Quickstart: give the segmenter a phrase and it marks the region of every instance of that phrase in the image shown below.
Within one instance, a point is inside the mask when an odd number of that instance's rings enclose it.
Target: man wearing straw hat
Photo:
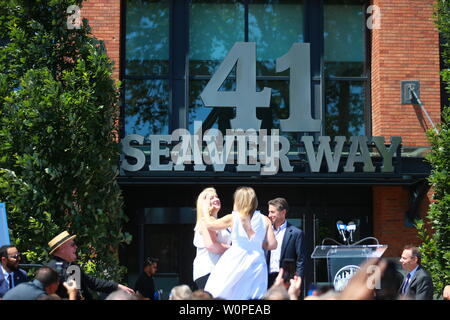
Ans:
[[[78,258],[76,253],[77,247],[73,239],[77,236],[75,235],[70,235],[66,230],[52,239],[48,244],[50,248],[50,254],[53,258],[47,265],[58,271],[64,282],[70,274],[66,274],[67,269],[71,266],[76,266],[80,273],[80,298],[88,300],[92,300],[92,296],[88,289],[88,288],[92,290],[106,293],[110,293],[119,289],[126,291],[130,294],[134,294],[133,290],[121,284],[111,281],[102,280],[87,274],[73,262]],[[67,298],[67,290],[60,284],[57,293],[61,298]]]

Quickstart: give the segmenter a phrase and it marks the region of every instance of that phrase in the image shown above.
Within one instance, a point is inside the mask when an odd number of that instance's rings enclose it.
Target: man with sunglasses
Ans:
[[[66,230],[55,237],[48,243],[50,248],[50,254],[53,258],[47,265],[57,271],[62,280],[56,293],[63,299],[67,298],[67,291],[61,283],[68,280],[66,279],[73,274],[70,273],[73,272],[79,272],[80,287],[78,291],[80,295],[80,299],[92,300],[92,295],[88,289],[106,293],[110,293],[119,289],[123,290],[130,294],[134,294],[133,290],[121,284],[117,284],[116,282],[103,280],[87,274],[74,262],[77,258],[77,247],[73,239],[77,236],[75,235],[70,235]],[[76,281],[77,275],[73,275]],[[69,268],[71,272],[67,272]]]
[[[0,297],[3,297],[5,293],[19,284],[28,281],[27,276],[25,271],[19,268],[20,256],[18,250],[15,246],[9,245],[5,245],[0,248],[1,265],[0,280]]]

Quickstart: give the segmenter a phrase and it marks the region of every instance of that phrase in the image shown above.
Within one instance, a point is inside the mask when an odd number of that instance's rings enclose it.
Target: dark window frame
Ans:
[[[169,28],[169,74],[165,76],[130,76],[125,74],[126,66],[126,0],[121,0],[121,28],[120,57],[120,81],[133,80],[147,80],[164,79],[169,81],[169,133],[178,128],[188,128],[189,90],[189,82],[195,80],[208,80],[213,76],[193,76],[189,74],[189,13],[190,1],[180,0],[169,0],[170,15]],[[365,128],[365,133],[370,139],[372,130],[371,105],[371,31],[364,26],[364,75],[357,77],[335,77],[325,76],[324,67],[324,0],[303,0],[304,10],[304,42],[310,43],[311,53],[311,103],[313,117],[317,118],[322,114],[322,126],[320,134],[315,132],[314,136],[324,135],[326,111],[325,98],[325,83],[330,80],[337,81],[350,81],[364,82],[365,98],[364,114]],[[123,85],[121,89],[120,134],[121,139],[125,136],[125,89]],[[245,41],[248,41],[248,5],[252,0],[240,0],[245,6]],[[273,80],[289,80],[288,76],[257,76],[256,81]],[[370,2],[363,0],[359,0],[364,9],[365,24],[369,15],[365,12]],[[206,125],[203,130],[207,129]]]

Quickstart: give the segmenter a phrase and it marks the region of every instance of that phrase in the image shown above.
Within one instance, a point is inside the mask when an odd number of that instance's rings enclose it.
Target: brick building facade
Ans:
[[[372,91],[372,125],[373,135],[389,136],[394,135],[402,136],[404,145],[419,146],[430,145],[427,141],[425,131],[432,127],[418,105],[404,105],[400,103],[399,87],[402,80],[419,80],[421,85],[421,99],[432,119],[436,124],[440,119],[439,41],[438,34],[433,19],[433,6],[436,1],[373,1],[373,5],[378,5],[381,9],[381,29],[372,31]],[[419,244],[414,229],[405,227],[404,220],[404,214],[408,209],[410,195],[408,189],[403,187],[374,187],[374,235],[384,243],[388,243],[390,248],[387,253],[393,256],[398,256],[401,252],[403,244],[408,243]],[[431,200],[430,192],[420,205],[420,216],[423,217]]]
[[[365,9],[372,5],[377,5],[381,12],[380,29],[365,30],[366,43],[368,86],[370,93],[366,95],[368,101],[369,119],[366,129],[367,136],[384,136],[388,142],[390,136],[402,136],[402,146],[413,148],[429,146],[425,133],[431,126],[419,105],[401,104],[401,81],[408,80],[420,81],[420,99],[435,123],[439,122],[440,114],[439,39],[433,20],[433,10],[434,0],[374,0],[369,2],[362,1]],[[331,183],[337,189],[329,188],[329,180],[322,184],[312,178],[309,185],[299,179],[297,185],[291,188],[292,182],[271,182],[282,190],[312,190],[309,196],[314,197],[317,193],[334,192],[338,189],[348,190],[348,194],[356,191],[350,187],[360,182],[367,192],[369,200],[362,207],[370,209],[368,235],[378,238],[379,242],[390,246],[384,256],[398,258],[404,245],[408,243],[418,244],[415,230],[408,221],[406,213],[415,205],[419,208],[413,215],[422,217],[426,214],[432,195],[431,191],[426,191],[426,196],[415,201],[412,196],[418,181],[423,181],[430,169],[420,163],[419,168],[413,167],[410,172],[395,180],[366,179],[362,182],[345,179],[338,183]],[[125,76],[124,66],[126,51],[124,46],[127,1],[109,0],[88,0],[83,3],[82,16],[88,19],[94,35],[105,42],[108,54],[115,63],[114,78],[122,81]],[[163,189],[168,179],[159,188],[157,180],[140,184],[136,178],[132,183],[128,180],[124,183],[125,203],[126,210],[131,217],[149,204],[136,205],[131,203],[146,194],[154,194]],[[174,178],[174,187],[167,186],[167,190],[175,190],[181,199],[186,191],[182,186],[188,189],[194,184],[206,185],[215,185],[220,179],[193,182],[188,178]],[[169,50],[171,57],[175,56],[174,50],[179,50],[179,43],[175,41],[184,27],[179,25],[186,22],[179,18],[180,23],[172,22],[167,37],[172,41]],[[312,1],[302,1],[303,10],[319,14],[322,21],[326,20],[321,13],[323,2],[331,6],[339,6],[339,2],[327,1],[323,0],[319,6]],[[190,5],[170,0],[171,19],[178,19]],[[252,184],[252,180],[243,180],[235,179],[222,193],[229,195],[233,187],[243,183]],[[193,206],[195,194],[185,195],[185,200],[179,207]],[[136,243],[133,248],[141,257],[149,252]],[[176,87],[180,78],[169,76],[169,88]],[[156,207],[176,207],[168,200],[161,202]],[[135,238],[144,241],[143,233],[136,231]],[[306,39],[314,37],[314,30],[307,30]],[[173,58],[169,70],[181,61]],[[312,44],[312,50],[323,50],[320,45]],[[306,233],[316,228],[303,225]],[[177,105],[177,97],[171,96],[172,103]],[[321,214],[312,213],[314,221]],[[299,218],[307,216],[309,212],[299,214]],[[142,230],[148,227],[144,224],[138,224]],[[177,108],[170,113],[175,113],[184,108]],[[180,101],[186,101],[189,97],[183,96]],[[320,200],[317,205],[309,208],[320,208]],[[315,201],[306,199],[307,204]],[[329,205],[340,203],[336,200]],[[188,86],[187,81],[180,86]],[[261,183],[261,193],[265,190]],[[192,77],[188,72],[184,76]]]

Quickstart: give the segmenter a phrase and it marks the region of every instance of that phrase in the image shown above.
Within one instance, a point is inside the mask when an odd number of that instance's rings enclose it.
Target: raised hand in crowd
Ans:
[[[450,300],[450,285],[449,285],[445,286],[445,287],[443,291],[443,299],[446,300]]]
[[[294,279],[290,279],[290,285],[288,291],[288,295],[289,293],[290,300],[298,300],[298,299],[300,295],[301,284],[302,280],[300,276],[294,275]]]
[[[72,281],[67,281],[63,282],[63,286],[66,288],[68,295],[68,299],[71,300],[77,300],[78,294],[77,284],[75,280],[70,280]]]
[[[294,279],[290,279],[288,283],[285,283],[283,277],[284,272],[283,268],[280,268],[278,275],[275,280],[273,286],[270,288],[278,287],[282,287],[286,288],[288,295],[290,300],[298,300],[300,294],[301,282],[301,277],[294,275]]]
[[[338,297],[338,299],[343,300],[371,300],[375,298],[375,292],[377,281],[380,281],[383,274],[387,266],[387,260],[369,259],[362,265],[360,269],[349,281],[347,285]]]

